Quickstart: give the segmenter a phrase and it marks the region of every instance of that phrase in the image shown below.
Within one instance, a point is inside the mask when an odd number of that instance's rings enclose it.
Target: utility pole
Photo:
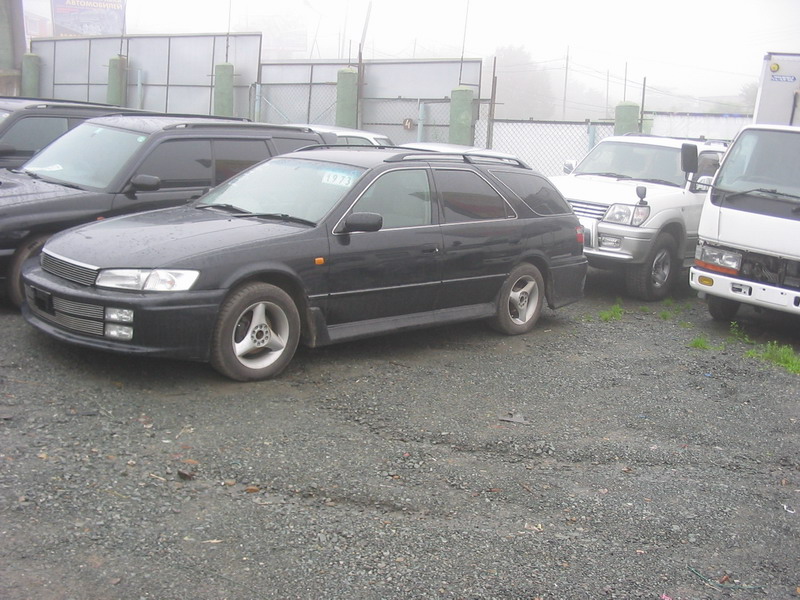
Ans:
[[[646,77],[644,77],[642,87],[642,96],[640,112],[639,127],[639,132],[643,134],[644,112],[645,99],[646,85]]]
[[[563,94],[562,109],[562,120],[566,120],[566,111],[567,89],[568,78],[569,64],[569,47],[567,47],[565,65],[564,90]]]

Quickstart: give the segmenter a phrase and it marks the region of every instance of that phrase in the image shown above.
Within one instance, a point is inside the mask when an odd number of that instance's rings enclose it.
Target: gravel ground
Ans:
[[[737,334],[711,319],[687,286],[666,302],[646,305],[622,299],[620,319],[601,318],[615,304],[620,282],[612,276],[592,271],[583,302],[545,314],[532,334],[508,339],[473,323],[300,352],[281,379],[245,385],[224,380],[205,365],[124,357],[68,347],[35,332],[9,309],[0,309],[0,503],[0,597],[7,599],[458,599],[790,599],[800,595],[800,376],[747,356],[746,336],[760,343],[776,339],[800,349],[800,324],[783,316],[744,313]],[[688,347],[702,335],[711,349]]]

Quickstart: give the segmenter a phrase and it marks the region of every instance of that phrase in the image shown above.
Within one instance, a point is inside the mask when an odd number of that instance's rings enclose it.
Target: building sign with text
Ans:
[[[122,35],[124,26],[125,6],[124,0],[51,0],[53,24],[53,35],[57,37],[107,35]]]

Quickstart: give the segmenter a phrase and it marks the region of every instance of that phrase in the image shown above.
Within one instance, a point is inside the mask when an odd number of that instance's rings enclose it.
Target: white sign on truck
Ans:
[[[770,52],[765,55],[763,63],[753,122],[760,124],[800,125],[800,54],[776,53]]]

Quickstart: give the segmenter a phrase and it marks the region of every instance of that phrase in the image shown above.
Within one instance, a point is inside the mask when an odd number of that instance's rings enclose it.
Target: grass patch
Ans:
[[[770,362],[783,367],[788,371],[795,374],[800,374],[800,357],[790,345],[780,345],[776,342],[767,342],[765,345],[757,349],[749,350],[745,355]]]
[[[663,320],[668,320],[673,316],[672,312],[668,311],[669,310],[665,310],[660,312],[659,313],[659,317]]]
[[[604,322],[608,322],[618,320],[622,318],[624,311],[619,301],[613,305],[607,310],[600,311],[599,316],[600,320]]]
[[[697,349],[708,350],[719,350],[723,349],[723,346],[713,346],[710,342],[705,336],[702,335],[695,338],[689,343],[689,347]]]
[[[739,325],[735,320],[730,323],[730,336],[734,339],[749,345],[756,344]]]

